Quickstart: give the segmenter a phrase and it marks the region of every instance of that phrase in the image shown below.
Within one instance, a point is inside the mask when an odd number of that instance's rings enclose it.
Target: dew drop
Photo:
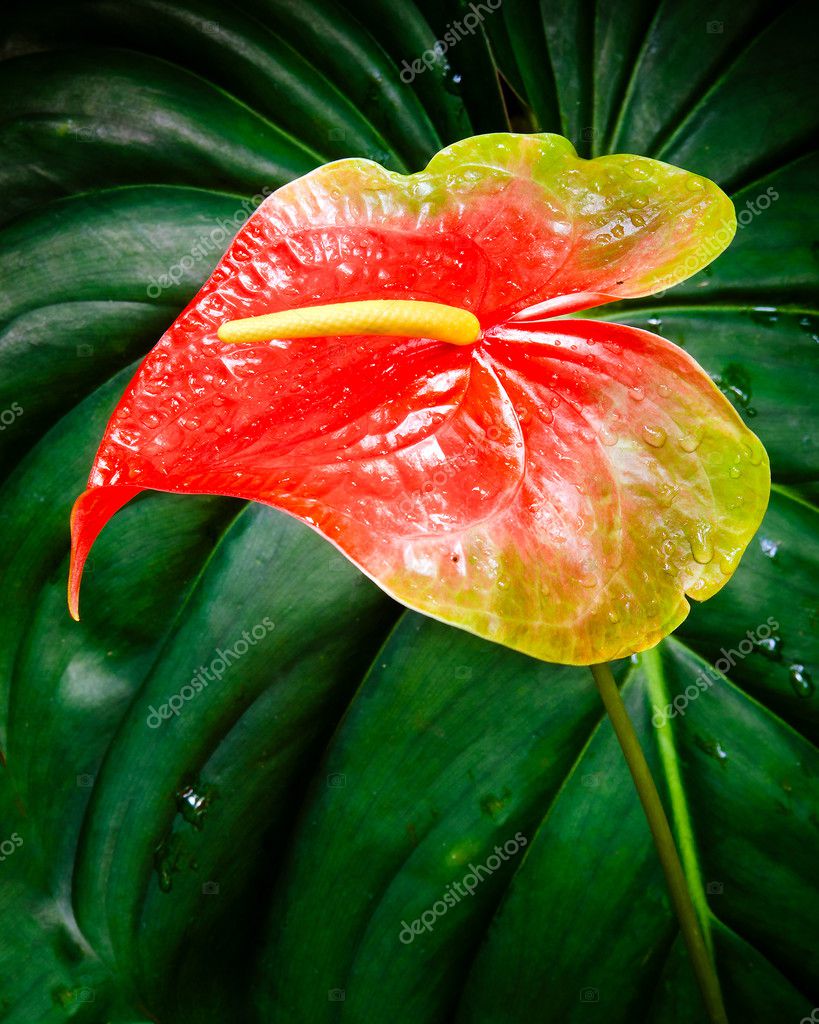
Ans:
[[[792,688],[798,697],[805,698],[811,697],[814,691],[814,686],[811,675],[803,664],[794,663],[790,667],[790,680]]]
[[[728,758],[728,754],[717,740],[706,740],[698,737],[696,740],[697,746],[709,756],[722,763],[726,762]]]
[[[765,556],[771,559],[776,559],[780,546],[779,542],[763,537],[759,542],[761,550]]]
[[[645,396],[645,392],[643,387],[639,385],[635,385],[629,389],[629,397],[636,401],[642,401]]]
[[[771,636],[764,639],[760,639],[756,642],[759,652],[771,660],[776,661],[781,661],[782,657],[782,641],[780,637],[775,636]]]
[[[700,564],[705,565],[711,562],[714,554],[713,547],[710,536],[711,532],[710,525],[700,520],[696,525],[689,540],[693,557]]]
[[[680,448],[687,453],[691,453],[695,452],[702,442],[702,434],[698,432],[696,433],[689,433],[680,438],[678,443]]]
[[[639,214],[632,214],[630,219],[635,227],[640,227],[645,226],[646,222],[644,217]]]
[[[609,621],[613,624],[617,624],[620,620],[618,613],[614,610],[610,610],[607,614]]]
[[[210,795],[206,792],[198,793],[193,786],[188,785],[176,793],[177,808],[183,819],[201,831],[204,825],[211,801]]]
[[[637,162],[629,163],[626,168],[627,172],[633,179],[640,180],[644,180],[648,177],[648,173],[644,166]]]
[[[173,875],[181,870],[181,858],[180,839],[177,834],[171,834],[162,841],[155,851],[154,856],[154,867],[157,874],[159,889],[164,893],[171,892],[173,885]]]
[[[458,73],[454,73],[444,77],[444,86],[447,91],[454,94],[458,94],[461,90],[462,86],[462,75]]]
[[[730,476],[735,479],[741,477],[741,471],[739,467],[735,465],[730,468],[729,473]]]
[[[160,421],[158,416],[153,413],[148,413],[144,415],[143,420],[144,425],[151,429],[157,427]]]
[[[662,428],[645,425],[642,429],[642,436],[644,441],[653,448],[662,448],[666,442],[667,437],[666,433]]]
[[[703,182],[698,178],[694,177],[690,177],[687,183],[687,188],[691,191],[695,192],[700,191],[704,188]]]
[[[777,307],[768,307],[760,306],[754,308],[750,315],[752,320],[759,325],[768,327],[773,326],[778,322],[779,317]]]
[[[617,224],[611,230],[612,235],[616,238],[622,238],[625,232],[624,226]]]

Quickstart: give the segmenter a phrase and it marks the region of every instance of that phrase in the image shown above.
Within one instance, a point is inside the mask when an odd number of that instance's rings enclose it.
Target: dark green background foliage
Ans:
[[[120,513],[101,537],[85,582],[83,623],[70,622],[65,607],[69,505],[82,486],[107,417],[138,361],[206,277],[228,239],[208,246],[210,233],[251,198],[331,158],[364,154],[401,170],[418,170],[439,147],[470,134],[509,128],[563,132],[587,155],[620,150],[660,157],[716,179],[744,212],[736,241],[714,266],[670,293],[599,313],[661,333],[699,358],[769,448],[775,481],[770,510],[733,581],[656,651],[617,668],[668,805],[714,947],[732,1022],[797,1022],[819,1003],[816,866],[819,680],[819,383],[816,6],[811,2],[509,0],[408,84],[399,74],[470,10],[452,0],[130,0],[44,4],[33,0],[9,12],[0,75],[0,445],[4,615],[0,621],[0,743],[6,759],[0,810],[0,1017],[11,1022],[324,1022],[698,1022],[701,1013],[642,813],[587,671],[542,664],[401,610],[305,527],[268,509],[217,499],[147,495]],[[528,844],[410,944],[398,932],[519,831]],[[158,729],[146,716],[267,616],[276,627]],[[776,635],[740,656],[661,731],[650,716],[693,684],[700,671],[772,618]]]

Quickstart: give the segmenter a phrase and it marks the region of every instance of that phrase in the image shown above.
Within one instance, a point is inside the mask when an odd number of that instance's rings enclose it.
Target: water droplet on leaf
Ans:
[[[205,820],[211,801],[211,795],[207,792],[198,792],[194,787],[189,785],[180,790],[176,795],[177,808],[183,819],[199,830],[203,828]]]
[[[760,653],[771,660],[776,661],[781,661],[782,657],[782,641],[780,637],[772,636],[757,641],[757,647]]]
[[[796,663],[790,666],[790,680],[792,688],[798,697],[807,698],[813,694],[814,690],[814,686],[811,675],[803,664]]]
[[[764,537],[759,540],[761,550],[765,556],[771,559],[776,559],[779,548],[779,542]]]

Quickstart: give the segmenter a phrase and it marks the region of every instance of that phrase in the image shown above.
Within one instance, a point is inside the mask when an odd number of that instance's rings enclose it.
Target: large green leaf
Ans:
[[[776,486],[764,524],[734,578],[714,600],[694,609],[678,637],[616,670],[673,821],[700,914],[714,948],[731,1021],[800,1021],[819,1001],[815,887],[819,640],[819,488],[816,128],[815,8],[808,3],[506,1],[443,53],[431,47],[471,10],[467,2],[288,0],[238,3],[86,0],[32,4],[11,14],[0,85],[3,106],[0,227],[0,452],[4,614],[0,622],[0,742],[6,765],[0,790],[0,1016],[9,1021],[372,1022],[697,1021],[703,1016],[640,807],[587,671],[542,664],[400,610],[306,528],[269,510],[218,499],[147,495],[116,516],[95,549],[79,626],[65,612],[67,518],[109,414],[140,358],[197,288],[261,193],[327,159],[360,154],[409,170],[456,137],[506,128],[496,66],[514,122],[567,133],[582,152],[644,152],[713,177],[734,195],[741,223],[734,245],[707,271],[661,296],[597,310],[597,316],[649,328],[682,345],[704,365],[769,449]],[[517,848],[459,899],[453,886],[507,843]],[[256,640],[206,686],[190,682],[244,637]],[[403,926],[437,907],[429,928],[407,942]],[[431,64],[406,85],[400,70],[428,50]],[[170,719],[150,716],[186,687]]]

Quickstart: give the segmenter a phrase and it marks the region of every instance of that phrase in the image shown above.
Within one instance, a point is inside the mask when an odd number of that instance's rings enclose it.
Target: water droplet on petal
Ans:
[[[701,432],[697,432],[689,433],[681,437],[678,442],[681,449],[687,453],[691,453],[695,452],[702,442],[703,436]]]
[[[644,425],[642,429],[642,436],[644,441],[652,447],[657,448],[663,447],[666,442],[667,437],[666,433],[662,428]]]
[[[630,177],[636,180],[644,180],[648,177],[648,173],[645,167],[640,163],[636,161],[633,161],[626,166],[626,170]]]
[[[714,556],[713,547],[710,536],[711,532],[711,525],[700,520],[695,526],[689,539],[690,544],[693,557],[699,564],[705,565],[711,562]]]

